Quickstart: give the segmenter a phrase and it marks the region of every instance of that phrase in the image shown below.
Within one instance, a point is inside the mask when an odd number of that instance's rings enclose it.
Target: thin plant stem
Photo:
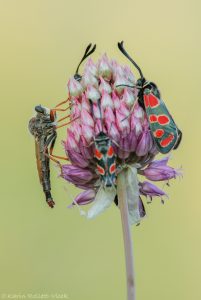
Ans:
[[[134,272],[133,251],[133,247],[132,242],[131,233],[128,215],[128,206],[126,200],[126,181],[125,177],[124,172],[122,172],[118,175],[117,180],[117,186],[118,204],[120,211],[121,215],[122,227],[124,243],[125,257],[126,266],[127,288],[127,300],[135,300],[135,283]]]

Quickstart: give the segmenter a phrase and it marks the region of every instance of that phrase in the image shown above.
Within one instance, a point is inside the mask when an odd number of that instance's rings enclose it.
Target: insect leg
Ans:
[[[132,107],[130,111],[128,116],[127,116],[123,119],[120,121],[122,122],[131,116],[132,113],[134,109],[135,103],[139,102],[138,101],[138,96]]]
[[[45,156],[46,156],[50,159],[58,164],[61,169],[61,165],[59,161],[54,158],[56,158],[66,160],[68,160],[68,158],[54,155],[52,154],[55,143],[56,142],[57,134],[55,131],[54,133],[50,135],[45,144],[44,151]],[[48,146],[50,146],[50,151],[48,151]]]
[[[72,120],[68,122],[58,126],[56,126],[56,129],[66,126],[70,124],[74,121],[78,119],[79,118],[81,117],[77,117]]]
[[[69,118],[71,115],[70,114],[58,120],[57,123],[63,121],[65,119]]]
[[[67,99],[61,102],[54,107],[56,108],[66,103],[71,99],[69,98],[67,98]]]
[[[64,160],[70,160],[66,157],[58,156],[53,154],[53,151],[57,136],[57,134],[55,134],[55,136],[52,140],[50,145],[49,154],[50,159],[51,159],[56,162],[60,164],[58,161],[53,159],[54,158],[56,158]]]
[[[67,111],[70,107],[71,109],[71,105],[68,106],[68,107],[64,109],[58,108],[53,108],[52,111]]]

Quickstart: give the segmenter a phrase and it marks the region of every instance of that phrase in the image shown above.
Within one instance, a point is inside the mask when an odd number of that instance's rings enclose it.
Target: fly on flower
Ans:
[[[52,197],[51,193],[50,170],[49,164],[51,160],[55,162],[61,167],[60,163],[57,159],[69,160],[65,157],[57,156],[53,154],[54,147],[57,137],[57,128],[59,128],[58,123],[63,120],[69,116],[64,117],[57,121],[56,111],[66,111],[68,108],[63,109],[58,107],[68,102],[68,99],[58,104],[54,109],[49,109],[40,105],[35,107],[36,115],[35,117],[31,118],[28,125],[30,133],[34,136],[35,140],[35,152],[39,179],[43,189],[46,199],[47,204],[52,208],[54,207],[55,203]]]
[[[42,184],[48,205],[53,208],[55,204],[51,195],[50,170],[49,165],[50,159],[57,163],[61,169],[61,165],[59,161],[54,158],[67,160],[69,159],[59,156],[53,155],[53,149],[56,141],[57,135],[57,129],[68,125],[74,122],[78,117],[75,112],[76,110],[76,106],[74,112],[67,115],[58,120],[56,116],[56,111],[60,111],[64,112],[73,107],[76,103],[76,97],[84,91],[80,83],[82,77],[78,74],[79,68],[82,62],[91,54],[95,51],[96,45],[93,46],[91,50],[90,49],[93,44],[89,44],[86,49],[84,55],[81,60],[77,68],[74,76],[68,87],[72,97],[58,104],[55,108],[51,109],[46,108],[41,105],[35,106],[36,116],[32,118],[29,122],[29,129],[31,133],[35,139],[35,145],[38,174],[39,175],[40,183]],[[58,108],[66,103],[68,102],[71,104],[66,108]],[[61,124],[63,125],[58,125],[58,123],[68,118],[68,122]],[[75,118],[71,117],[74,115]]]
[[[135,87],[139,90],[137,97],[140,105],[146,112],[148,119],[151,132],[156,144],[158,151],[165,154],[172,150],[172,149],[176,149],[179,145],[181,141],[182,137],[182,133],[177,126],[162,99],[159,91],[157,87],[153,82],[147,81],[144,77],[142,72],[140,68],[128,54],[125,50],[123,46],[123,42],[117,44],[121,52],[130,60],[140,73],[141,78],[137,80]]]

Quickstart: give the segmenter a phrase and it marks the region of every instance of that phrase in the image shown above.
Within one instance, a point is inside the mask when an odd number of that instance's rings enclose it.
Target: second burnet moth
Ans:
[[[93,142],[94,146],[94,158],[96,162],[96,171],[98,175],[99,175],[104,188],[107,187],[111,187],[115,186],[116,182],[116,155],[114,149],[113,144],[110,138],[104,133],[103,128],[103,122],[100,104],[100,100],[99,98],[98,102],[100,113],[101,122],[102,126],[102,130],[96,135]],[[79,73],[79,68],[82,62],[90,55],[95,51],[96,47],[96,45],[92,46],[91,42],[87,47],[83,56],[76,70],[74,77],[77,81],[81,81],[82,77]],[[91,100],[89,99],[90,105],[91,103],[91,109],[93,115],[93,105]]]
[[[138,90],[138,94],[137,97],[139,105],[144,109],[147,115],[148,120],[150,129],[157,148],[160,153],[165,154],[172,150],[177,148],[181,141],[182,137],[182,133],[177,126],[174,121],[165,104],[161,98],[161,95],[156,85],[152,82],[148,81],[145,79],[141,70],[139,67],[129,55],[126,51],[123,46],[123,42],[118,43],[118,47],[123,54],[128,58],[137,69],[140,74],[140,79],[138,79],[135,86]]]
[[[94,141],[94,158],[96,162],[96,171],[98,175],[99,175],[104,188],[113,187],[116,185],[116,156],[113,144],[113,142],[104,131],[103,128],[103,121],[101,108],[100,99],[97,101],[100,113],[101,126],[102,128],[100,132],[95,136]],[[93,114],[93,107],[91,99],[90,101],[92,114]]]
[[[94,140],[95,147],[94,148],[94,157],[96,161],[96,170],[99,175],[104,186],[105,187],[110,187],[115,186],[116,182],[116,156],[112,142],[110,138],[102,131],[100,131],[98,135],[97,134]]]

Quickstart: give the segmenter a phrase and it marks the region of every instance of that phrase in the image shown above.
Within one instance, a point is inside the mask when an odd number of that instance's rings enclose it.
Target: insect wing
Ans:
[[[108,174],[110,178],[111,183],[114,184],[116,183],[116,157],[113,146],[111,145],[110,145],[107,152],[107,162],[108,170]]]
[[[171,115],[165,105],[163,101],[157,97],[151,92],[147,93],[145,92],[143,96],[144,98],[144,103],[152,135],[156,143],[156,145],[158,149],[161,153],[165,154],[172,150],[177,143],[179,136],[178,129]]]
[[[104,181],[104,185],[108,187],[111,186],[116,183],[116,157],[111,141],[109,141],[108,145],[107,143],[100,145],[101,141],[95,143],[95,147],[94,156],[96,160],[96,166],[97,172],[100,176],[103,183]]]
[[[42,183],[42,168],[40,156],[40,146],[37,140],[35,138],[35,151],[36,159],[38,174],[41,185]]]

